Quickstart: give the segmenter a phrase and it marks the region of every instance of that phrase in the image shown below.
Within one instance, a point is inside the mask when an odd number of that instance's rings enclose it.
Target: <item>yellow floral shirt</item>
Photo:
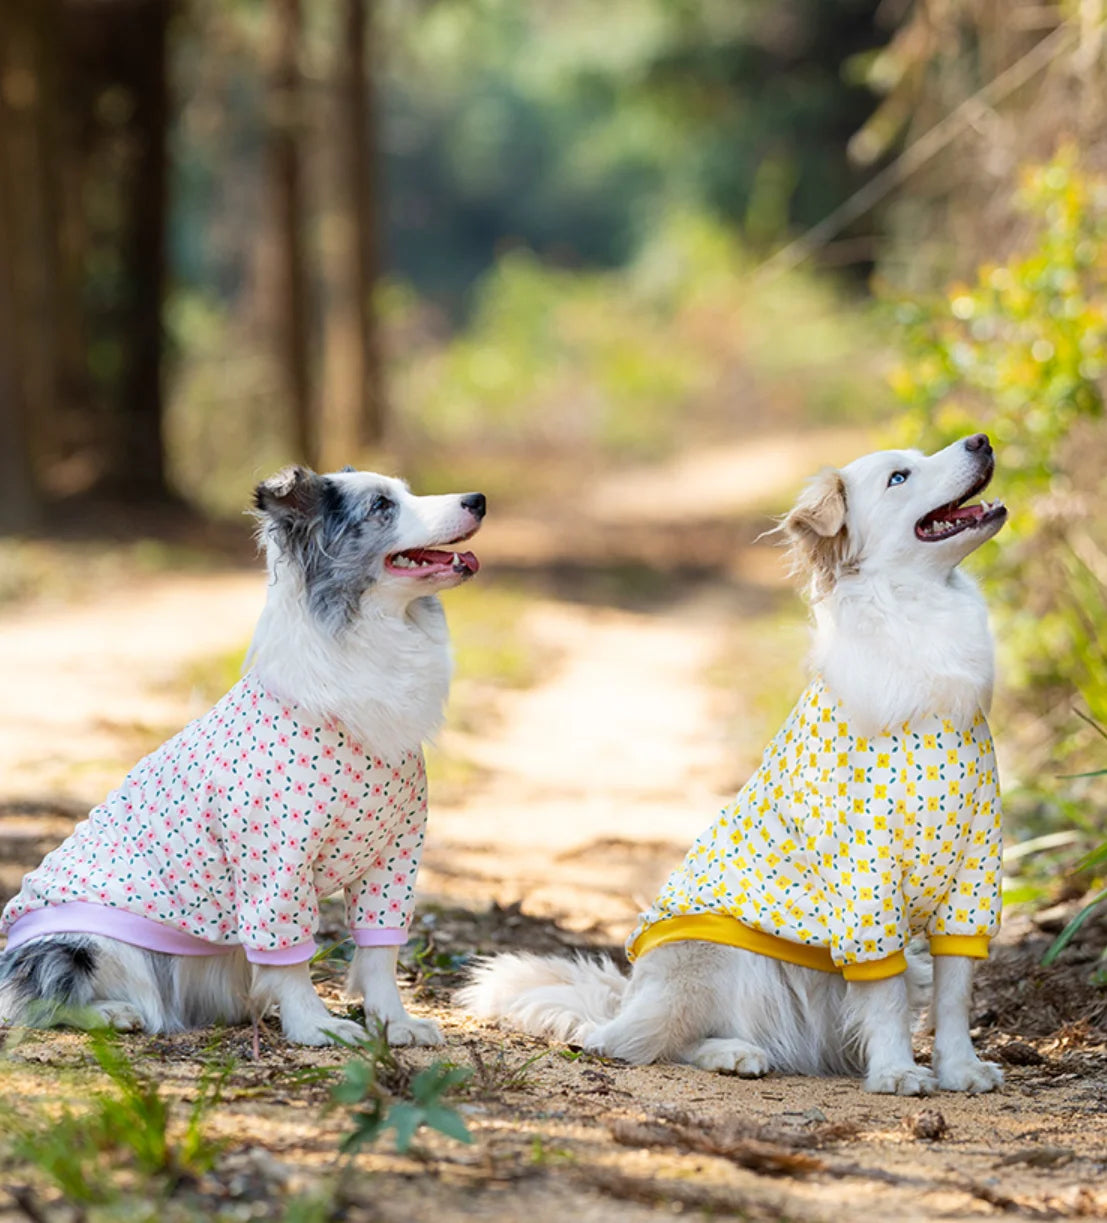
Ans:
[[[993,743],[983,712],[963,732],[936,715],[873,737],[856,736],[840,703],[816,677],[764,753],[759,770],[695,843],[627,942],[630,959],[664,943],[692,938],[724,943],[853,978],[875,980],[904,970],[903,948],[913,935],[927,933],[933,953],[987,957],[988,941],[998,928],[1001,905],[1001,811]]]

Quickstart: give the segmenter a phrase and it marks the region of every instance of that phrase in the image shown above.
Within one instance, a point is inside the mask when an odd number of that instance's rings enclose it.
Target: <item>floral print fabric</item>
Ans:
[[[241,944],[251,960],[289,963],[311,956],[320,898],[339,890],[345,891],[347,920],[358,943],[404,943],[411,912],[426,820],[426,783],[422,754],[416,750],[391,763],[373,756],[335,720],[319,725],[311,716],[268,692],[253,675],[247,675],[210,711],[140,762],[108,799],[30,874],[0,920],[14,945],[19,920],[32,913],[34,930],[79,928],[64,923],[62,909],[76,902],[75,912],[93,905],[150,920],[150,937],[141,943],[158,949],[158,926],[201,940],[214,952]],[[130,916],[122,924],[131,933],[137,925]]]
[[[783,941],[767,954],[831,970],[896,958],[913,934],[928,933],[935,953],[986,955],[986,941],[998,928],[1001,903],[1001,811],[993,744],[982,712],[964,731],[936,716],[872,737],[857,736],[837,698],[816,678],[764,753],[759,769],[711,828],[700,836],[627,942],[631,958],[660,941],[649,931],[664,921],[676,937],[695,937],[693,924],[672,921],[707,914],[726,915],[748,929]],[[739,936],[715,938],[760,951],[765,947]],[[830,951],[826,965],[804,952],[810,948]]]

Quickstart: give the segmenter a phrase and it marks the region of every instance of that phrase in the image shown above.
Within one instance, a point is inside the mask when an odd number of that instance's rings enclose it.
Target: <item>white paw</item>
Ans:
[[[387,1040],[390,1046],[440,1046],[445,1042],[439,1025],[435,1021],[427,1019],[419,1019],[405,1014],[401,1019],[391,1018],[386,1021]]]
[[[323,1046],[332,1045],[342,1042],[357,1044],[365,1041],[369,1037],[365,1027],[354,1021],[329,1016],[319,1019],[299,1020],[292,1022],[282,1021],[282,1031],[285,1038],[292,1043],[307,1046]]]
[[[94,1005],[92,1009],[101,1017],[106,1025],[117,1031],[124,1032],[142,1031],[145,1025],[139,1011],[129,1003],[110,1001],[106,1001]]]
[[[918,1066],[912,1063],[902,1066],[894,1066],[871,1070],[865,1080],[865,1087],[869,1092],[907,1096],[920,1096],[933,1094],[937,1087],[937,1077],[927,1068]]]
[[[1005,1075],[998,1064],[981,1060],[975,1056],[970,1059],[966,1059],[940,1063],[938,1067],[938,1086],[944,1090],[977,1094],[991,1091],[1003,1085]]]
[[[691,1051],[688,1059],[691,1064],[705,1070],[754,1078],[764,1076],[770,1068],[768,1055],[763,1049],[742,1040],[712,1039],[704,1041]]]

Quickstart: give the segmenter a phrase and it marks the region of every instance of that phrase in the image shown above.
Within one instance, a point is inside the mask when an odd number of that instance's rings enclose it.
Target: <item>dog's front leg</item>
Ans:
[[[353,1043],[366,1040],[366,1029],[354,1021],[333,1017],[319,997],[311,980],[309,964],[305,962],[291,965],[255,965],[252,995],[260,1010],[274,1003],[279,1009],[282,1031],[288,1041],[302,1045],[321,1046],[336,1043],[335,1038]]]
[[[848,983],[847,1002],[849,1023],[861,1048],[866,1073],[865,1086],[868,1091],[905,1095],[927,1095],[935,1090],[937,1084],[933,1072],[915,1064],[911,1041],[910,1012],[904,973],[893,977],[874,981],[852,981]]]
[[[396,980],[397,946],[357,947],[352,963],[348,980],[348,991],[363,998],[367,1021],[374,1017],[386,1025],[389,1045],[411,1045],[436,1046],[444,1043],[440,1027],[433,1020],[416,1018],[408,1014],[400,996]]]
[[[970,1015],[973,969],[973,961],[966,956],[934,956],[934,991],[932,1011],[935,1027],[933,1062],[940,1088],[947,1090],[977,1093],[993,1090],[1003,1084],[1003,1073],[997,1064],[980,1060],[973,1046],[970,1033]]]

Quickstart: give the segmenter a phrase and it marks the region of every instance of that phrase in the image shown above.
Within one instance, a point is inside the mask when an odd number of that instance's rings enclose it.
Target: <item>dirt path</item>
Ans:
[[[247,1032],[227,1033],[226,1046],[240,1059],[211,1125],[231,1143],[231,1154],[199,1187],[198,1217],[239,1202],[277,1219],[289,1194],[333,1193],[346,1218],[363,1220],[649,1221],[677,1213],[770,1220],[839,1220],[867,1211],[876,1220],[1107,1217],[1107,1052],[1102,1029],[1072,1021],[1087,1012],[1086,967],[1076,964],[1064,979],[1072,998],[1036,967],[1046,938],[1025,922],[1015,923],[977,998],[981,1042],[1007,1063],[1008,1088],[989,1098],[940,1097],[931,1103],[867,1096],[854,1081],[771,1078],[750,1083],[673,1066],[634,1068],[572,1054],[467,1021],[449,1006],[455,956],[509,946],[539,948],[620,942],[634,915],[750,764],[759,744],[730,734],[707,673],[722,651],[734,649],[735,618],[780,582],[772,552],[738,550],[712,582],[710,557],[687,586],[646,613],[579,598],[535,597],[522,627],[554,661],[539,686],[500,694],[485,726],[446,732],[443,748],[478,765],[480,779],[457,806],[435,805],[421,886],[429,905],[417,931],[424,954],[410,964],[408,990],[444,1024],[448,1058],[480,1071],[460,1107],[475,1136],[472,1148],[429,1137],[418,1158],[390,1155],[386,1143],[356,1162],[357,1175],[335,1181],[335,1149],[344,1118],[320,1112],[326,1089],[302,1074],[306,1068],[337,1065],[343,1054],[294,1051],[266,1033],[255,1061]],[[258,573],[148,580],[73,607],[0,618],[0,669],[7,699],[0,711],[0,800],[37,795],[96,797],[144,749],[200,710],[201,701],[178,682],[190,665],[244,644],[265,592]],[[771,440],[733,454],[620,477],[591,492],[575,555],[565,560],[565,524],[549,520],[490,523],[482,552],[487,566],[578,562],[586,548],[601,556],[615,529],[648,559],[662,531],[680,531],[676,547],[689,550],[713,524],[771,505],[814,466],[853,454],[857,440],[835,435],[802,442]],[[92,1084],[81,1036],[35,1035],[0,1066],[0,1099],[57,1101],[60,1069]],[[207,1039],[134,1037],[127,1044],[140,1065],[154,1064],[169,1094],[191,1099]],[[65,816],[12,818],[0,820],[0,891],[68,825]],[[753,639],[739,644],[754,687],[765,682],[763,647]],[[0,1187],[0,1222],[27,1218]],[[431,1054],[406,1054],[408,1065],[425,1065]],[[335,982],[321,986],[338,1003]]]

